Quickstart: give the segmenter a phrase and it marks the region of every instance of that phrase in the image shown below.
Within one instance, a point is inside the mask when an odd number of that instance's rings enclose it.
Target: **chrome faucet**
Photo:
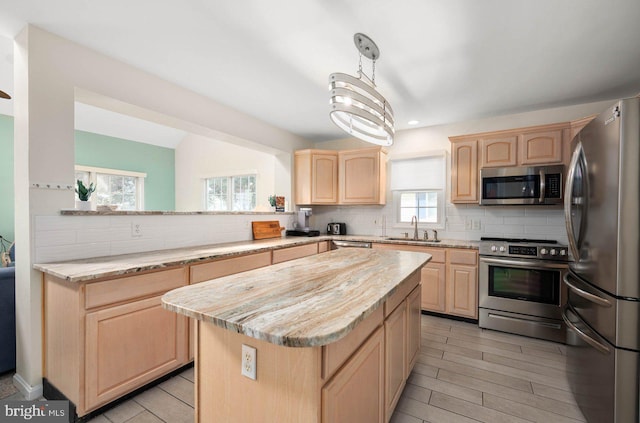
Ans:
[[[438,239],[438,234],[437,230],[433,229],[434,237],[434,241],[436,241],[437,243]]]
[[[417,224],[418,226],[418,220],[416,216],[415,215],[412,217],[411,224],[414,225],[414,231],[413,240],[418,240],[419,238],[418,233],[418,229]]]

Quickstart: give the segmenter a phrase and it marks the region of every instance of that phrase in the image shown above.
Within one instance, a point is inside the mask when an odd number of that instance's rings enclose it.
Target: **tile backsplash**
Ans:
[[[292,229],[296,215],[276,213],[272,215],[239,214],[219,215],[142,215],[70,216],[56,215],[35,217],[35,262],[40,263],[159,250],[210,244],[252,240],[251,221],[278,220],[282,226]],[[446,208],[446,222],[444,228],[437,228],[440,239],[479,240],[481,236],[494,236],[524,238],[552,239],[567,244],[563,210],[556,208],[510,207],[482,207],[474,205],[456,205],[448,204]],[[318,206],[313,208],[311,226],[324,234],[328,222],[346,222],[348,234],[382,236],[382,220],[386,217],[386,236],[398,236],[411,230],[409,226],[394,224],[393,206]],[[133,225],[139,225],[140,231],[139,236],[134,236]],[[419,226],[421,236],[426,227]]]
[[[445,211],[446,221],[444,227],[438,228],[438,237],[442,239],[478,240],[482,237],[499,237],[530,238],[556,240],[561,243],[568,243],[564,221],[564,212],[562,208],[516,206],[510,207],[490,207],[474,205],[458,205],[448,204]],[[324,232],[328,222],[346,222],[348,234],[356,234],[382,236],[382,221],[386,217],[386,236],[400,236],[405,232],[410,231],[410,224],[394,224],[394,211],[391,204],[383,207],[377,206],[358,207],[346,206],[321,206],[313,208],[312,225]],[[422,230],[432,226],[420,225],[419,230],[422,237]]]
[[[43,263],[103,256],[116,255],[220,243],[251,240],[252,236],[251,221],[278,220],[282,226],[289,228],[293,226],[295,216],[291,214],[275,214],[177,215],[137,215],[67,216],[62,215],[38,216],[34,217],[35,251],[35,263]],[[133,225],[138,225],[139,233],[134,236]]]

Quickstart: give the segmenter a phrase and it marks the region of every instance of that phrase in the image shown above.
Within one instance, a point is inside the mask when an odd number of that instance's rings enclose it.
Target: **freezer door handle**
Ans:
[[[565,307],[562,314],[563,319],[568,328],[573,331],[584,341],[590,345],[595,349],[603,354],[611,354],[611,349],[605,345],[598,341],[594,339],[587,334],[581,330],[571,321],[567,315],[568,308]]]
[[[580,282],[569,273],[566,273],[563,277],[563,281],[571,291],[585,299],[598,305],[609,308],[613,304],[608,300],[597,295],[589,292],[576,286],[570,279],[576,282]]]

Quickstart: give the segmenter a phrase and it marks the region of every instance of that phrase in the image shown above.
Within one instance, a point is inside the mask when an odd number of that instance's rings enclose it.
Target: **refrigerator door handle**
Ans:
[[[577,241],[574,236],[574,226],[571,214],[574,200],[573,196],[574,180],[577,167],[580,165],[579,161],[582,154],[582,144],[578,142],[573,153],[569,167],[565,189],[564,207],[565,215],[565,224],[567,232],[569,247],[575,261],[579,261],[579,253]],[[586,197],[578,200],[586,203]],[[584,196],[588,195],[584,192]]]
[[[611,353],[611,349],[605,345],[589,336],[589,335],[577,328],[577,326],[568,318],[567,313],[567,308],[566,306],[562,314],[563,319],[568,328],[577,334],[580,338],[602,354],[607,354],[607,355]]]
[[[563,281],[571,291],[585,299],[598,305],[609,308],[613,304],[608,300],[597,295],[589,292],[576,286],[574,283],[570,282],[570,278],[571,279],[579,283],[570,273],[566,273],[563,277]]]

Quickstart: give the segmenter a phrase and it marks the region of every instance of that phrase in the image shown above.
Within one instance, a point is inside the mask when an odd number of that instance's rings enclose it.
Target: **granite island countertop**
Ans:
[[[346,335],[359,323],[384,303],[395,291],[398,286],[430,260],[431,256],[425,253],[387,250],[350,248],[332,251],[246,272],[176,289],[162,296],[163,308],[242,334],[278,345],[294,347],[310,347],[324,345],[334,342]]]
[[[317,242],[331,240],[342,240],[359,241],[388,244],[423,246],[433,248],[459,248],[478,249],[478,241],[450,240],[445,239],[437,243],[428,243],[410,240],[391,240],[386,237],[367,235],[324,235],[316,237],[287,237],[259,240],[253,240],[189,247],[183,247],[174,249],[72,260],[52,263],[34,263],[33,268],[69,282],[79,283],[107,277],[114,277],[133,274],[139,272],[176,266],[192,264],[215,259],[229,258],[242,255],[285,248]]]

